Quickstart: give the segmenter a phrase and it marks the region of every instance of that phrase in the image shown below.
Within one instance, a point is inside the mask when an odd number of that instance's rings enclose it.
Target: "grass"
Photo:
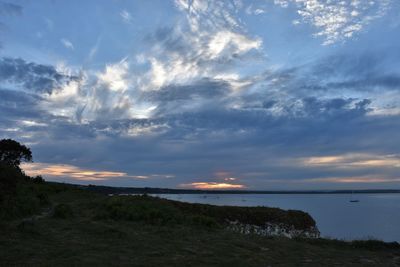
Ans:
[[[52,206],[52,212],[38,219],[28,220],[16,217],[12,220],[0,221],[0,266],[323,266],[400,266],[400,250],[398,244],[390,244],[377,241],[363,241],[347,242],[323,239],[303,239],[269,238],[253,235],[243,235],[226,230],[221,219],[227,216],[233,216],[255,222],[258,217],[249,215],[252,210],[257,214],[261,212],[257,209],[244,209],[187,204],[150,197],[109,197],[66,185],[46,184],[34,184],[36,192],[47,195],[49,204],[40,206],[45,210]],[[302,224],[311,222],[300,214]],[[275,214],[281,214],[281,210],[270,210]]]

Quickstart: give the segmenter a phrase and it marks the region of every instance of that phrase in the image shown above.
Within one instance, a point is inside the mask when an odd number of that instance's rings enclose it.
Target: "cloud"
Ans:
[[[385,15],[391,4],[392,0],[370,1],[361,1],[357,0],[347,1],[335,0],[331,1],[317,0],[275,0],[274,3],[283,7],[286,8],[294,5],[298,14],[300,17],[302,22],[313,25],[318,31],[313,35],[322,37],[325,39],[323,43],[325,45],[330,45],[339,42],[341,42],[353,37],[357,33],[363,30],[369,24],[373,21]],[[295,24],[299,24],[299,20],[295,20]]]
[[[228,2],[219,0],[215,1],[205,0],[206,1],[192,0],[175,0],[176,7],[182,11],[186,12],[189,24],[192,31],[197,32],[201,31],[205,28],[211,29],[230,28],[234,29],[235,28],[240,27],[239,23],[234,14],[242,7],[241,1],[236,1]]]
[[[208,57],[212,60],[216,58],[221,57],[226,50],[229,54],[240,55],[246,53],[252,49],[256,49],[260,48],[262,42],[258,39],[252,40],[243,35],[236,33],[228,31],[219,31],[213,36],[208,44]]]
[[[63,164],[39,163],[23,163],[21,167],[28,175],[33,176],[42,175],[51,179],[68,178],[77,181],[101,181],[112,180],[116,178],[148,179],[157,178],[165,179],[166,178],[173,178],[173,175],[158,174],[140,175],[130,175],[124,172],[107,171],[101,170],[101,171],[82,168],[73,165]]]
[[[400,168],[400,157],[396,155],[385,155],[363,154],[346,154],[344,155],[330,156],[316,157],[312,157],[304,160],[305,166],[322,166],[336,168]]]
[[[130,13],[126,10],[122,10],[120,13],[120,15],[124,22],[129,24],[130,23],[131,23],[133,18],[132,17]]]
[[[12,3],[6,2],[1,1],[0,4],[0,15],[21,15],[22,13],[23,8],[19,5],[17,5]]]
[[[264,54],[262,39],[246,30],[246,25],[236,16],[245,7],[237,1],[175,1],[175,5],[181,12],[176,24],[159,28],[142,40],[145,48],[138,54],[124,56],[94,69],[80,68],[59,63],[55,66],[48,66],[20,59],[2,58],[0,66],[0,136],[15,138],[30,145],[38,162],[47,162],[36,170],[54,174],[48,179],[130,186],[178,187],[182,185],[192,188],[217,188],[281,189],[290,186],[309,189],[328,184],[332,187],[339,187],[351,179],[359,179],[360,183],[353,182],[355,187],[382,176],[387,187],[396,184],[398,175],[397,160],[399,153],[397,136],[400,130],[399,107],[397,63],[400,55],[393,50],[338,53],[303,64],[284,66],[272,66]],[[338,162],[329,162],[330,157],[338,157]],[[311,19],[300,22],[313,23]],[[329,26],[321,25],[321,31]],[[303,2],[297,2],[303,8]]]
[[[220,183],[212,182],[194,182],[196,183],[185,184],[181,184],[180,187],[188,188],[201,189],[208,189],[206,190],[213,189],[242,189],[246,188],[246,186],[241,184]]]
[[[103,73],[98,73],[98,78],[100,83],[104,83],[107,87],[114,91],[124,91],[128,89],[128,83],[126,77],[128,74],[129,65],[125,59],[124,59],[119,62],[115,64],[113,64],[107,65]]]
[[[54,177],[69,177],[76,180],[90,181],[107,180],[111,178],[120,177],[127,177],[138,178],[137,176],[133,177],[124,172],[102,171],[97,171],[85,169],[80,168],[76,166],[60,164],[33,163],[25,163],[22,167],[27,174],[33,176],[40,175]],[[140,180],[144,177],[139,177]]]
[[[261,47],[261,39],[248,36],[242,28],[239,22],[235,20],[233,13],[239,7],[238,3],[233,5],[221,1],[208,3],[214,7],[212,14],[214,20],[213,25],[194,17],[198,16],[205,17],[208,12],[200,2],[192,2],[190,10],[183,7],[184,2],[179,1],[175,4],[186,16],[187,24],[173,28],[161,28],[147,38],[149,49],[141,54],[143,68],[137,68],[137,62],[125,57],[120,61],[107,63],[105,69],[95,72],[83,70],[67,71],[59,67],[53,69],[60,74],[74,73],[75,78],[64,83],[41,76],[41,83],[48,83],[43,87],[49,93],[41,103],[41,107],[53,115],[67,117],[80,123],[85,123],[99,119],[124,119],[147,118],[167,112],[173,113],[176,107],[191,109],[196,107],[190,101],[199,98],[204,99],[196,106],[201,107],[208,104],[207,98],[212,96],[216,99],[224,94],[229,94],[231,89],[238,90],[244,86],[236,74],[231,71],[235,64],[242,63],[259,51]],[[29,88],[35,83],[27,82],[20,82],[19,87]],[[72,43],[66,39],[61,40],[67,48],[73,49]],[[135,134],[146,131],[133,130]],[[195,28],[192,20],[198,20]],[[127,16],[126,12],[120,14]]]
[[[70,40],[64,38],[60,40],[62,41],[61,42],[67,49],[74,50],[74,46]]]
[[[24,90],[28,90],[36,92],[51,93],[56,90],[60,89],[64,85],[72,81],[76,80],[76,77],[59,73],[55,67],[33,63],[29,63],[22,59],[14,58],[8,58],[4,57],[0,59],[0,83],[6,83],[12,87],[16,87]]]
[[[220,1],[185,1],[175,1],[177,8],[182,11],[185,16],[187,23],[183,23],[173,28],[162,28],[147,38],[153,46],[148,55],[144,52],[143,54],[148,60],[151,66],[150,71],[145,75],[149,78],[143,80],[143,88],[147,90],[156,90],[162,87],[171,84],[184,84],[192,81],[198,79],[208,78],[213,79],[216,75],[225,74],[226,70],[232,67],[236,61],[243,60],[253,52],[256,53],[261,47],[262,43],[260,39],[246,34],[241,25],[235,17],[233,13],[239,8],[237,4]]]
[[[245,13],[248,15],[260,15],[266,13],[265,7],[256,7],[251,4],[245,9]]]
[[[311,182],[332,183],[353,184],[374,184],[391,183],[395,183],[400,182],[400,178],[390,178],[376,177],[366,176],[362,176],[360,177],[339,177],[319,178],[307,179],[303,181],[306,182]]]
[[[26,136],[22,140],[36,143],[32,148],[39,162],[51,162],[56,165],[60,162],[73,166],[78,162],[86,167],[74,171],[78,173],[82,171],[95,172],[99,170],[122,170],[130,176],[147,176],[145,185],[143,179],[116,178],[101,181],[116,185],[147,186],[158,186],[175,187],[181,184],[197,183],[197,177],[214,177],[219,180],[203,181],[199,183],[245,184],[241,182],[236,183],[223,179],[239,177],[253,188],[278,188],[285,184],[292,184],[293,177],[296,177],[295,188],[310,187],[309,183],[303,179],[320,179],[334,177],[362,177],[372,172],[377,178],[384,173],[387,180],[396,177],[396,171],[381,165],[366,168],[360,165],[374,158],[353,159],[353,164],[358,163],[351,168],[341,168],[323,165],[306,166],[301,164],[307,158],[322,158],[332,155],[345,155],[350,152],[380,155],[384,150],[387,156],[398,152],[394,143],[400,126],[398,117],[394,116],[385,117],[367,116],[367,107],[354,100],[312,100],[306,99],[297,106],[286,107],[287,113],[278,116],[263,108],[257,109],[232,109],[225,106],[214,107],[210,110],[202,109],[196,112],[187,112],[144,119],[106,120],[99,119],[82,124],[74,123],[65,118],[41,114],[22,119],[17,115],[8,118],[8,124],[1,122],[2,127],[12,128],[17,126]],[[176,176],[172,179],[164,179],[160,177],[150,177],[154,170]],[[216,169],[224,169],[224,173],[215,174]],[[7,136],[7,132],[0,129],[1,136]],[[61,179],[61,175],[54,178],[49,179]],[[32,120],[36,123],[24,123]],[[22,122],[15,124],[16,119]],[[284,105],[278,101],[276,105]],[[47,122],[47,126],[39,125]],[[313,182],[317,185],[323,182]]]

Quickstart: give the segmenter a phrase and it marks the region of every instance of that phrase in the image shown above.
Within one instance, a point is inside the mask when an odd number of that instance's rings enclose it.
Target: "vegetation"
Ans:
[[[185,224],[189,223],[210,225],[224,227],[228,222],[237,221],[246,224],[250,224],[259,226],[263,226],[266,222],[289,225],[299,230],[305,230],[311,227],[315,227],[315,222],[310,215],[304,212],[291,210],[285,211],[277,208],[255,207],[244,207],[218,206],[202,204],[192,204],[152,197],[145,195],[137,195],[135,196],[114,196],[98,207],[98,214],[97,218],[134,221],[144,221],[151,224]]]
[[[19,168],[21,161],[26,161],[28,162],[32,160],[32,154],[30,149],[24,145],[21,144],[14,140],[10,139],[3,139],[1,140],[0,141],[0,162],[16,168]]]
[[[357,194],[390,193],[400,193],[400,190],[396,189],[370,189],[348,190],[280,190],[212,190],[188,189],[153,188],[147,187],[120,187],[102,186],[98,186],[88,185],[85,189],[95,192],[106,194],[348,194],[352,193]]]
[[[144,195],[130,196],[109,196],[97,193],[78,186],[45,182],[41,177],[31,178],[25,175],[16,166],[8,165],[3,162],[0,166],[0,179],[3,191],[0,209],[0,266],[192,266],[382,266],[400,266],[400,245],[396,243],[386,243],[374,240],[346,242],[337,240],[270,238],[250,234],[245,235],[226,230],[226,220],[236,220],[253,224],[262,224],[266,219],[281,223],[291,223],[300,229],[315,223],[306,213],[265,208],[216,207],[211,205],[191,204],[167,200]]]
[[[0,220],[19,218],[31,215],[38,212],[42,206],[49,204],[48,195],[40,190],[34,183],[43,183],[44,181],[42,177],[38,177],[32,178],[26,175],[21,171],[20,166],[21,161],[32,161],[32,154],[29,148],[11,139],[4,139],[0,141]]]
[[[51,183],[36,184],[30,181],[37,191],[48,195],[51,205],[45,206],[34,216],[0,222],[0,265],[5,266],[137,266],[319,266],[398,266],[400,262],[400,246],[396,243],[386,243],[378,241],[361,241],[347,242],[323,239],[303,239],[269,238],[253,235],[243,235],[226,230],[219,222],[219,216],[206,216],[204,211],[196,212],[200,205],[184,204],[184,209],[175,202],[148,196],[137,196],[111,197],[83,190],[75,186]]]

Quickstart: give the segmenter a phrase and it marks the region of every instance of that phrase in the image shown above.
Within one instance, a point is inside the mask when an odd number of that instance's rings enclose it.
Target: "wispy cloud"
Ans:
[[[133,19],[131,14],[126,10],[122,10],[120,13],[120,15],[124,22],[129,24],[130,23],[132,22],[132,18]]]
[[[385,155],[363,154],[353,154],[349,154],[332,156],[327,156],[313,157],[307,158],[303,161],[306,166],[322,166],[340,168],[400,168],[400,156],[396,155]]]
[[[39,175],[55,177],[66,177],[71,178],[76,180],[89,181],[98,181],[107,180],[112,178],[123,177],[128,177],[142,179],[146,179],[146,176],[130,176],[126,173],[122,172],[104,171],[98,171],[81,168],[72,165],[60,164],[36,163],[26,163],[21,166],[27,174],[33,176]]]
[[[315,35],[325,38],[323,44],[328,45],[348,39],[352,37],[358,32],[362,31],[365,27],[373,21],[383,16],[387,11],[392,1],[393,0],[367,1],[361,1],[357,0],[347,1],[335,0],[331,1],[317,0],[276,0],[273,2],[286,8],[292,5],[296,6],[297,10],[302,22],[311,24],[319,30]],[[295,20],[294,24],[299,24],[300,20]]]
[[[100,170],[96,170],[78,167],[73,165],[65,164],[38,163],[37,163],[23,163],[22,168],[28,175],[32,176],[41,175],[49,177],[71,178],[72,180],[83,181],[100,181],[111,180],[115,178],[121,178],[144,179],[164,179],[173,178],[175,175],[167,174],[155,174],[135,175],[131,175],[125,172],[121,172]]]
[[[372,184],[391,183],[395,183],[400,182],[400,177],[389,178],[372,176],[356,176],[354,177],[333,177],[315,178],[302,180],[303,182],[310,183],[327,183],[346,184]]]
[[[61,39],[61,42],[67,49],[74,50],[74,46],[71,41],[65,38]]]

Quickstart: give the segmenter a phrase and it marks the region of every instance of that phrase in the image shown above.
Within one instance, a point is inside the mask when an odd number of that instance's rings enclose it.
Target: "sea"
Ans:
[[[310,214],[316,222],[322,237],[340,239],[344,240],[367,239],[375,239],[390,242],[396,241],[400,243],[400,194],[384,193],[378,193],[376,194],[354,194],[353,196],[349,194],[158,194],[157,196],[168,199],[192,203],[200,203],[227,206],[257,206],[276,207],[287,210],[291,209],[304,211]],[[350,202],[350,200],[358,200],[358,202]]]

